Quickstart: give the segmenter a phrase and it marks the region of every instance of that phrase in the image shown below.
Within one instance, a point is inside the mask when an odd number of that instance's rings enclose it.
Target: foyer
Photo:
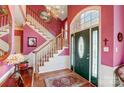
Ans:
[[[123,67],[124,61],[124,42],[123,38],[124,32],[124,5],[91,5],[93,6],[87,5],[5,5],[0,5],[0,71],[0,86],[3,87],[116,87],[123,86],[124,82],[123,81],[124,71]],[[121,67],[121,77],[116,70]]]

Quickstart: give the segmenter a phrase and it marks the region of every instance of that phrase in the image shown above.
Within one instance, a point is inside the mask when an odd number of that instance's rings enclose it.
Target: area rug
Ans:
[[[57,76],[46,78],[45,81],[46,87],[79,87],[87,83],[85,80],[84,82],[75,75],[73,74],[68,74],[66,75]]]

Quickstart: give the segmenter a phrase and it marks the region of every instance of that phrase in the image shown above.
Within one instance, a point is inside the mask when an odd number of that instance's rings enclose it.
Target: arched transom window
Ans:
[[[100,10],[90,10],[80,13],[80,15],[76,17],[72,24],[71,25],[71,31],[76,32],[74,31],[79,31],[89,28],[93,26],[99,25],[99,18],[100,20],[99,16],[100,18],[99,11]]]

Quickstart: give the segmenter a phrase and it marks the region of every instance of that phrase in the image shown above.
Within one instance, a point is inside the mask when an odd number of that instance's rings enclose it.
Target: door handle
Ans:
[[[89,59],[89,57],[85,58],[88,59]]]

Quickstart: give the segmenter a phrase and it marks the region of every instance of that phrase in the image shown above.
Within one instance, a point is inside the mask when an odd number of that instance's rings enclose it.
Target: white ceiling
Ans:
[[[63,13],[59,14],[58,18],[59,17],[62,21],[63,20],[67,17],[67,5],[56,5],[55,6],[59,6],[60,7],[60,11],[63,11]],[[44,5],[47,6],[54,6],[54,5]]]

